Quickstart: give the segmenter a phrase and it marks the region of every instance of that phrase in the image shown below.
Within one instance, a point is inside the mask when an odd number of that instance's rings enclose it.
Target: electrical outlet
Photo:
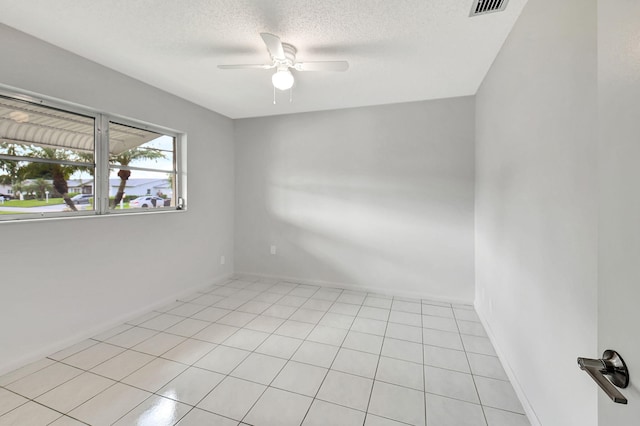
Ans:
[[[271,245],[270,250],[270,254],[272,255],[276,255],[277,251],[277,247],[275,245]]]
[[[223,255],[221,256],[220,257],[220,264],[223,265],[226,263],[226,260],[224,255]]]

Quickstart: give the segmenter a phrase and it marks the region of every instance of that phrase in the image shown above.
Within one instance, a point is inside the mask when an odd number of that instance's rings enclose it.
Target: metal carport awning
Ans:
[[[53,148],[62,148],[82,152],[94,152],[95,141],[94,136],[94,118],[20,100],[0,96],[0,142],[7,142]],[[115,123],[111,123],[109,131],[109,154],[117,155],[157,138],[162,135],[146,130],[135,128]]]

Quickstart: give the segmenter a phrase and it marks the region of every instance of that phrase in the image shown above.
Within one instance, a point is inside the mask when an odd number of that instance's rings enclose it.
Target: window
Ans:
[[[110,176],[117,176],[109,181],[111,205],[112,209],[124,209],[125,200],[134,201],[128,203],[128,208],[145,208],[176,207],[176,197],[175,184],[177,180],[175,162],[176,138],[166,135],[114,122],[109,122],[109,150]],[[151,200],[138,200],[150,195],[156,196]]]
[[[0,91],[0,188],[5,188],[4,192],[12,195],[11,199],[0,205],[0,220],[29,218],[104,214],[183,209],[178,158],[184,135],[158,127],[47,101],[20,97]]]

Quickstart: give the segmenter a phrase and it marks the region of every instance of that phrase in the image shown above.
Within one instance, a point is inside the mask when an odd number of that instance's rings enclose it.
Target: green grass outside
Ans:
[[[4,204],[0,204],[0,206],[13,207],[35,207],[52,205],[61,204],[65,201],[61,198],[50,198],[48,203],[44,200],[36,200],[38,199],[30,200],[15,200],[5,201]]]

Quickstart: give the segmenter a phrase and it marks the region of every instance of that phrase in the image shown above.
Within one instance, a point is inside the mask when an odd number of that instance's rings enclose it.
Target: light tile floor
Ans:
[[[186,426],[217,425],[319,425],[521,426],[530,425],[473,307],[461,305],[241,277],[197,293],[8,374],[0,378],[0,425],[173,425]]]

